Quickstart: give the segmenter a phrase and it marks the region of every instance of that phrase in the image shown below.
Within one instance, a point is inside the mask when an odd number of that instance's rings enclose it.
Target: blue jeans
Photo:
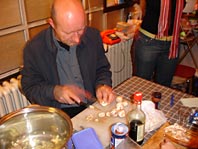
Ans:
[[[135,62],[134,60],[135,66],[135,70],[134,74],[145,79],[150,80],[154,80],[154,82],[164,85],[169,87],[171,84],[178,60],[178,58],[174,59],[169,59],[168,57],[169,53],[169,49],[171,42],[169,41],[162,41],[150,38],[139,32],[135,39],[134,44],[134,50]]]

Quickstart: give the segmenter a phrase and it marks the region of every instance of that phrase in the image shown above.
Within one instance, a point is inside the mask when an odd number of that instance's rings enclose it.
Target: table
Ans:
[[[145,80],[141,78],[135,76],[131,78],[122,83],[115,88],[114,87],[114,91],[119,95],[120,95],[124,96],[126,99],[130,100],[130,97],[134,92],[139,91],[143,93],[143,100],[151,100],[152,91],[153,92],[158,91],[162,93],[162,96],[160,104],[160,108],[166,116],[168,118],[168,122],[172,124],[176,122],[178,119],[178,110],[182,105],[180,101],[178,101],[182,98],[186,98],[193,97],[192,95],[181,92],[155,83],[150,81]],[[157,131],[159,130],[155,130],[151,132],[150,132],[145,135],[145,138],[143,144]],[[173,106],[170,106],[170,99],[173,94],[174,96],[174,102]],[[186,111],[183,111],[184,114],[190,110],[186,108]]]
[[[173,123],[177,121],[178,117],[177,112],[181,105],[181,102],[178,100],[181,98],[186,98],[193,97],[193,96],[173,89],[166,87],[160,85],[143,79],[135,76],[133,77],[128,79],[114,88],[114,92],[119,96],[122,96],[129,101],[131,96],[134,92],[139,91],[143,93],[143,100],[150,100],[152,92],[156,91],[160,91],[162,94],[162,96],[160,104],[160,108],[164,113],[168,119],[168,122]],[[110,124],[117,122],[126,122],[125,120],[117,118],[109,120],[110,121],[99,124],[93,123],[89,123],[85,122],[85,115],[92,112],[88,109],[87,109],[82,112],[73,118],[72,119],[73,126],[75,130],[80,130],[81,125],[84,125],[84,127],[93,127],[96,131],[96,132],[99,136],[99,137],[102,141],[103,145],[106,146],[109,141],[110,141],[108,136],[107,138],[105,134],[106,133],[110,135],[110,129],[109,131]],[[148,141],[151,136],[156,132],[159,130],[155,130],[151,132],[150,132],[145,135],[145,138],[143,144]],[[174,95],[174,103],[171,107],[170,105],[170,101],[171,95]],[[98,126],[96,125],[100,125],[100,127]],[[106,132],[108,131],[109,133]],[[104,135],[102,136],[99,135]]]

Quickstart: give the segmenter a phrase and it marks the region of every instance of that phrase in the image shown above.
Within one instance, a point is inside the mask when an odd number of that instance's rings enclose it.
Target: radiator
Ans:
[[[129,39],[131,40],[124,41],[117,44],[105,46],[107,59],[108,59],[111,65],[112,77],[112,86],[114,87],[116,86],[125,80],[131,77],[132,75],[132,65],[131,56],[130,52],[133,39]]]
[[[9,113],[17,110],[24,107],[29,105],[30,104],[28,100],[26,98],[21,92],[19,88],[20,88],[20,75],[17,79],[15,78],[10,79],[10,81],[4,81],[0,87],[0,117],[1,117]]]

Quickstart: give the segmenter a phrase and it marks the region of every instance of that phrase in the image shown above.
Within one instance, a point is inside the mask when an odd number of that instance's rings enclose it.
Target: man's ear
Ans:
[[[52,18],[50,18],[49,17],[48,22],[53,29],[55,27],[54,22]]]

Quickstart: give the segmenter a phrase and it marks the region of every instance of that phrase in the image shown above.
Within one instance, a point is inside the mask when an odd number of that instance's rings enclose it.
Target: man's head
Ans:
[[[54,30],[55,35],[57,39],[58,40],[70,46],[76,45],[80,43],[81,36],[83,35],[86,25],[85,21],[86,21],[85,17],[86,17],[83,7],[80,0],[54,0],[51,11],[51,18],[49,19],[49,23],[52,27]]]

